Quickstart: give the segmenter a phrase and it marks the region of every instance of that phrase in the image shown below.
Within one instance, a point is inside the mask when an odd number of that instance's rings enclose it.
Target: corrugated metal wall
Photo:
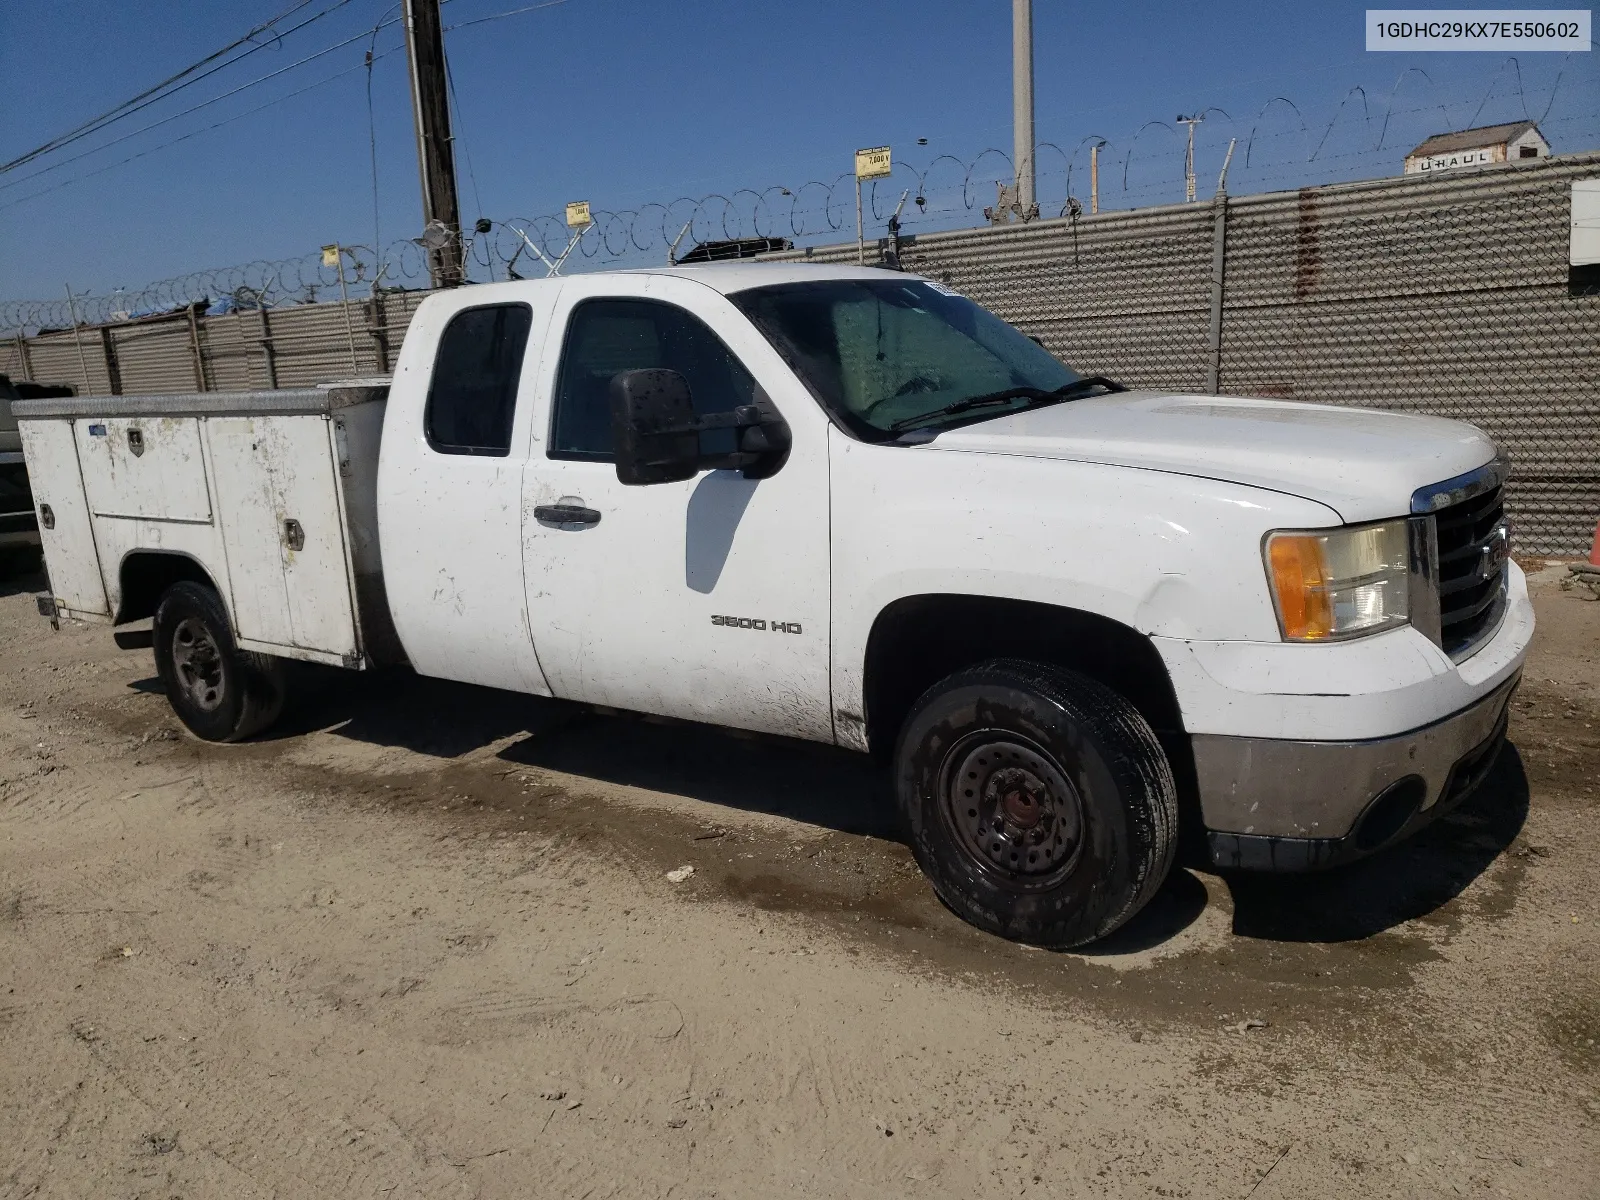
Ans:
[[[110,338],[112,355],[123,394],[144,394],[175,390],[198,390],[194,349],[189,320],[185,318],[106,328],[105,333]],[[171,389],[167,383],[178,380],[184,381],[183,389]]]
[[[15,336],[0,342],[0,371],[18,379],[71,384],[82,394],[150,394],[302,387],[338,378],[389,373],[412,316],[428,292],[405,292],[348,302],[348,326],[345,303],[337,302],[190,318],[186,311],[119,324],[45,333],[20,341]]]
[[[1454,176],[1396,178],[1228,200],[1219,366],[1222,391],[1453,415],[1476,422],[1498,439],[1514,459],[1511,507],[1520,551],[1582,556],[1600,513],[1600,296],[1567,294],[1570,182],[1600,176],[1600,153],[1543,159]],[[1077,368],[1148,387],[1203,390],[1209,370],[1214,205],[1202,203],[926,235],[903,241],[902,266],[950,284],[1032,333]],[[0,342],[0,372],[89,390],[131,393],[186,391],[196,387],[196,342],[207,390],[303,386],[350,374],[352,329],[356,375],[391,371],[409,320],[426,293],[407,291],[349,303],[328,303],[198,318],[192,335],[187,316],[47,334],[28,340],[26,370],[15,338]],[[857,249],[851,243],[772,257],[853,263]]]

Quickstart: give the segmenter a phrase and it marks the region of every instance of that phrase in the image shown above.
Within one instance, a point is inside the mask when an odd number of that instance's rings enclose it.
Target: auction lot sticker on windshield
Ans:
[[[953,289],[944,284],[934,280],[929,279],[921,281],[929,288],[939,294],[948,297],[960,298],[961,294]]]
[[[1591,10],[1517,10],[1366,10],[1366,50],[1371,51],[1488,51],[1493,52],[1590,51]]]

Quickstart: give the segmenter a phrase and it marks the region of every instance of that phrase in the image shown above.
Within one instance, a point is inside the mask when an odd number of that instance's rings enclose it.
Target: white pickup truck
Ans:
[[[942,899],[973,924],[1007,937],[1057,947],[1111,932],[1153,896],[1173,862],[1181,823],[1222,867],[1291,870],[1330,865],[1394,842],[1444,811],[1482,781],[1498,750],[1534,620],[1522,573],[1510,559],[1497,448],[1474,427],[1448,420],[1269,400],[1134,391],[1074,372],[1013,327],[939,283],[884,270],[795,264],[728,264],[474,286],[430,296],[415,314],[393,377],[300,391],[44,400],[17,404],[50,570],[46,614],[123,625],[151,618],[156,664],[179,718],[200,738],[233,741],[264,729],[283,704],[283,658],[360,667],[401,660],[429,676],[875,751],[888,758],[914,852]]]

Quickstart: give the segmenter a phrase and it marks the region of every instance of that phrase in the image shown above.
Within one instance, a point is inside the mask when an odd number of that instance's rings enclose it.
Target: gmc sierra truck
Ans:
[[[798,264],[718,264],[466,287],[433,295],[417,310],[392,377],[299,391],[43,400],[16,404],[50,571],[46,615],[123,625],[145,620],[173,710],[198,738],[236,741],[265,729],[283,705],[285,658],[363,668],[402,661],[422,675],[838,745],[888,758],[914,853],[942,900],[975,925],[1006,937],[1061,948],[1103,937],[1141,909],[1170,871],[1182,821],[1223,868],[1295,870],[1335,864],[1396,842],[1455,804],[1482,781],[1499,750],[1534,619],[1502,513],[1505,464],[1486,435],[1453,420],[1271,400],[1147,392],[1076,372],[1010,325],[940,283],[885,270]]]

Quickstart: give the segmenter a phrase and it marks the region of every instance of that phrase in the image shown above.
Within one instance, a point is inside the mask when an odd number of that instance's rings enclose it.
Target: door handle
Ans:
[[[598,524],[601,519],[601,513],[580,503],[557,503],[559,504],[538,506],[534,510],[535,518],[541,522],[564,527],[589,527]]]

